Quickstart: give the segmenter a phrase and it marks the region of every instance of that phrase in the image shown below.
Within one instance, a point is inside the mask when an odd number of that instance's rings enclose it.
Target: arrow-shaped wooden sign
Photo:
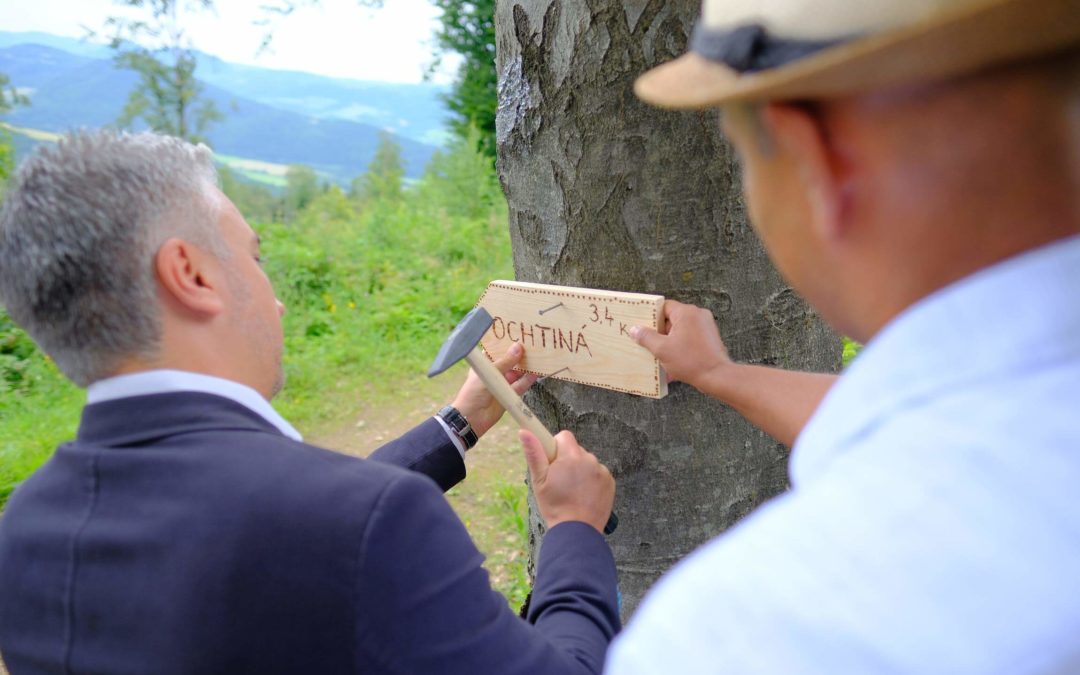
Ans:
[[[479,302],[492,316],[493,324],[480,342],[491,358],[499,358],[515,341],[525,346],[525,357],[519,369],[536,374],[653,398],[661,398],[667,394],[667,379],[658,361],[630,337],[629,330],[636,325],[662,329],[664,296],[498,280],[490,283]]]

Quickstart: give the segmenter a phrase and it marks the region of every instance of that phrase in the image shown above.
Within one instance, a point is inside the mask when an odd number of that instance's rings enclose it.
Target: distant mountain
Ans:
[[[302,72],[267,69],[228,63],[210,55],[199,54],[198,78],[236,95],[277,108],[320,118],[335,118],[371,124],[427,144],[443,146],[450,137],[445,123],[450,113],[441,99],[449,87],[430,84],[403,84],[330,78]]]
[[[300,73],[241,66],[203,55],[196,75],[206,84],[205,92],[226,116],[207,133],[211,144],[218,153],[283,164],[303,163],[342,183],[363,172],[374,153],[380,128],[396,131],[402,146],[407,175],[417,177],[446,132],[442,124],[447,112],[439,96],[443,90],[433,85],[406,85],[343,80]],[[0,71],[10,75],[12,83],[29,95],[32,105],[10,112],[4,119],[16,126],[52,131],[112,124],[121,112],[136,75],[113,67],[108,49],[78,40],[39,33],[0,33]],[[417,135],[430,142],[416,141]]]
[[[96,58],[111,58],[111,52],[106,46],[80,39],[63,36],[59,36],[41,32],[12,32],[0,31],[0,48],[23,44],[37,44],[68,52],[75,55]]]
[[[423,143],[440,146],[450,138],[446,123],[449,112],[441,98],[450,87],[431,84],[403,84],[334,78],[294,71],[276,70],[230,63],[208,54],[196,52],[198,62],[197,75],[200,80],[218,87],[238,97],[250,99],[274,107],[315,117],[335,118],[371,124]],[[28,44],[38,44],[84,57],[110,59],[113,53],[105,46],[84,40],[38,32],[0,32],[0,48]]]

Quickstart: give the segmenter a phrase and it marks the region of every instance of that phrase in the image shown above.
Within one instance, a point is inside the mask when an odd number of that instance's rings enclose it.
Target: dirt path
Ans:
[[[447,493],[448,502],[465,524],[477,546],[487,558],[485,565],[491,575],[493,586],[505,595],[516,610],[527,592],[525,577],[526,544],[518,530],[517,517],[525,517],[524,497],[526,490],[524,485],[525,465],[517,438],[517,428],[507,415],[466,455],[467,479]],[[407,393],[400,399],[358,406],[352,420],[341,426],[314,433],[305,439],[310,443],[364,458],[381,445],[399,436],[431,415],[451,400],[464,378],[464,373],[451,372],[442,378],[402,383],[402,391]]]

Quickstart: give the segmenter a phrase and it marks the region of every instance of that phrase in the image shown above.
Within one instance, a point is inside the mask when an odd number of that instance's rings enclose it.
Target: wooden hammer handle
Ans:
[[[539,439],[550,463],[556,459],[557,451],[556,441],[552,435],[540,422],[506,380],[504,376],[485,355],[480,348],[476,347],[466,356],[466,360],[484,383],[487,389],[512,416],[520,427],[528,429]],[[603,530],[604,534],[612,535],[618,524],[618,517],[612,512]]]
[[[549,462],[554,461],[557,453],[555,440],[551,433],[544,427],[506,380],[504,376],[477,346],[466,356],[466,360],[483,382],[488,390],[495,398],[511,415],[519,426],[532,432],[540,441]]]

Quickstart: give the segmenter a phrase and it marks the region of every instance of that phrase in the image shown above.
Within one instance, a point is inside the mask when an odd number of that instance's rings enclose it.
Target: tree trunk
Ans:
[[[732,356],[738,361],[831,372],[840,366],[841,341],[778,276],[748,223],[735,156],[719,132],[717,111],[668,112],[645,105],[632,94],[633,79],[647,69],[685,52],[700,0],[499,0],[496,11],[499,106],[497,118],[498,173],[509,203],[509,225],[518,280],[652,293],[711,308]],[[617,481],[618,530],[610,539],[619,570],[625,619],[651,584],[671,565],[787,486],[787,449],[748,424],[736,412],[682,384],[673,384],[669,396],[659,401],[552,380],[534,386],[528,402],[550,429],[569,429],[611,469]],[[531,544],[533,560],[544,531],[533,507]]]

